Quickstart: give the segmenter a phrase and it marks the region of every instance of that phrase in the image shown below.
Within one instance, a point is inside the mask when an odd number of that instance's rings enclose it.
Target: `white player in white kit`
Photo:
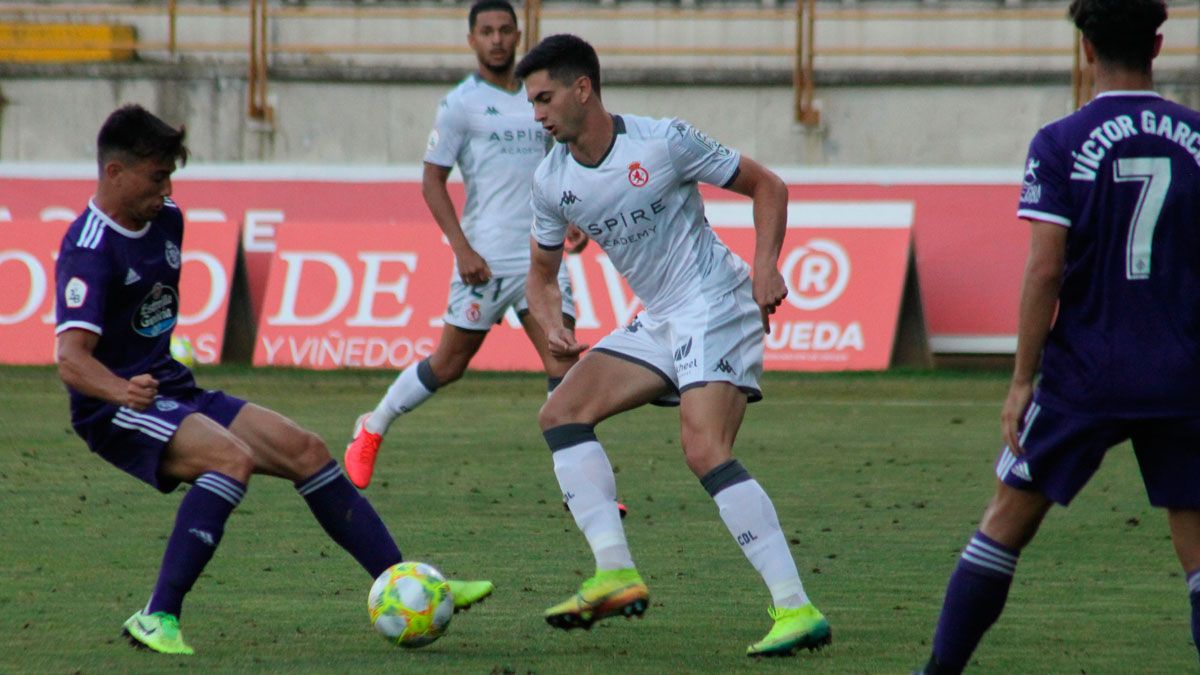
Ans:
[[[533,216],[529,204],[530,183],[535,169],[554,141],[535,121],[522,84],[513,77],[515,51],[521,35],[512,5],[506,0],[479,0],[470,8],[468,42],[477,55],[479,68],[442,99],[424,158],[423,197],[455,254],[455,265],[441,337],[433,355],[403,370],[373,411],[359,417],[345,455],[345,470],[359,489],[369,485],[382,439],[395,418],[416,408],[440,388],[460,378],[489,331],[511,307],[515,310],[547,373],[549,391],[554,388],[578,357],[551,354],[540,326],[527,313],[524,290],[529,264],[528,229]],[[446,185],[455,163],[461,169],[467,198],[460,223]],[[566,321],[573,322],[574,307],[570,299],[570,284],[565,268],[557,279],[566,300],[563,306]],[[572,247],[582,247],[587,238],[572,238]]]
[[[646,307],[631,324],[606,336],[572,369],[541,410],[539,422],[551,451],[560,488],[594,555],[598,571],[571,598],[545,611],[546,621],[556,628],[588,627],[604,617],[642,615],[648,604],[649,592],[634,565],[614,500],[616,489],[612,467],[593,430],[596,424],[618,413],[652,402],[680,404],[681,441],[687,464],[713,498],[728,529],[771,591],[773,629],[746,651],[751,656],[791,655],[801,648],[816,649],[831,642],[830,623],[808,600],[770,498],[731,453],[748,402],[760,399],[764,328],[788,291],[777,266],[786,226],[787,188],[778,177],[754,161],[720,145],[684,121],[608,114],[601,100],[598,56],[588,43],[570,34],[546,38],[519,62],[515,74],[523,80],[537,120],[559,143],[540,164],[534,179],[533,253],[527,288],[530,312],[545,327],[551,352],[567,358],[587,350],[561,318],[562,299],[556,281],[568,225],[574,222],[603,249]],[[700,180],[753,198],[756,245],[753,269],[731,252],[707,225],[697,184]]]

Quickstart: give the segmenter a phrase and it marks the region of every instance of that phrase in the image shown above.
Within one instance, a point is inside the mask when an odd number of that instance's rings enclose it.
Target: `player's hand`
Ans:
[[[468,247],[461,251],[456,251],[455,255],[460,277],[465,284],[475,286],[487,283],[493,275],[486,261],[472,248]]]
[[[126,407],[138,411],[144,410],[154,401],[158,391],[158,381],[152,376],[148,374],[141,374],[133,377],[128,382],[122,403]]]
[[[552,356],[561,359],[575,357],[587,349],[589,345],[577,342],[573,330],[560,326],[549,331],[547,337],[549,350]]]
[[[585,248],[590,240],[588,236],[583,230],[572,224],[568,226],[565,239],[566,251],[569,254],[578,254]]]
[[[773,314],[788,294],[787,286],[783,277],[775,267],[771,267],[757,270],[753,278],[753,298],[760,308],[764,331],[769,334],[770,330],[769,315]]]
[[[1021,429],[1020,424],[1033,396],[1033,383],[1012,382],[1001,413],[1002,431],[1005,443],[1014,455],[1019,456],[1025,453],[1019,442]]]

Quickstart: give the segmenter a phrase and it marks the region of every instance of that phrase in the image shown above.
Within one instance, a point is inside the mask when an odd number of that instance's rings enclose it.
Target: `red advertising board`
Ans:
[[[370,367],[402,368],[430,354],[436,344],[452,271],[451,261],[434,225],[335,223],[290,223],[278,235],[254,351],[254,365],[280,365],[311,368]],[[912,204],[887,202],[845,203],[791,203],[788,217],[795,225],[786,238],[780,266],[789,287],[789,297],[773,317],[765,358],[767,369],[796,370],[882,369],[889,366],[910,242]],[[577,331],[582,341],[593,344],[615,327],[627,324],[641,307],[603,252],[594,245],[564,260],[571,275],[578,312]],[[471,365],[481,369],[538,369],[540,364],[511,311]],[[752,259],[754,243],[750,202],[713,201],[707,213],[723,240],[744,259]],[[812,222],[827,226],[800,226]]]
[[[0,363],[23,364],[51,364],[54,355],[55,291],[54,262],[69,221],[55,220],[50,222],[0,220],[0,285],[5,291],[0,297]],[[236,224],[228,222],[203,222],[207,216],[201,212],[185,230],[180,283],[180,315],[175,334],[189,337],[195,349],[196,360],[201,363],[218,362],[222,349],[237,247],[238,229]]]
[[[1021,171],[975,170],[838,169],[781,169],[794,206],[828,203],[876,204],[882,202],[911,204],[911,230],[926,322],[934,351],[946,353],[1013,351],[1018,293],[1029,229],[1014,216]],[[420,239],[420,269],[434,286],[409,289],[436,304],[444,303],[451,259],[420,196],[419,167],[374,168],[216,165],[186,167],[177,174],[174,197],[191,221],[222,219],[240,226],[254,316],[261,321],[268,277],[278,238],[294,223],[388,223],[396,226],[390,233],[406,245]],[[5,221],[52,223],[72,220],[95,188],[94,165],[0,165],[0,250],[13,250],[20,232]],[[593,272],[578,275],[611,300],[594,308],[597,322],[614,321],[631,314],[630,301],[610,290],[610,273],[594,257],[598,252],[590,248],[578,264]],[[510,350],[504,339],[490,340],[484,348],[489,363],[506,363]],[[729,193],[705,186],[703,191],[710,208],[735,198]],[[0,300],[0,320],[25,305],[10,297]],[[7,340],[0,348],[0,362],[30,362],[10,355]],[[813,222],[793,219],[793,227],[824,227],[838,224]],[[8,261],[0,274],[19,274],[18,262]],[[806,233],[796,229],[788,234],[789,247]],[[872,266],[871,258],[851,266],[854,273]],[[720,218],[713,218],[723,237],[732,240]],[[451,193],[461,202],[461,185],[451,185]],[[343,236],[335,230],[326,233],[326,240]],[[832,329],[821,328],[821,345]],[[524,344],[516,350],[522,355],[531,354]],[[440,315],[440,309],[429,309],[429,316]]]

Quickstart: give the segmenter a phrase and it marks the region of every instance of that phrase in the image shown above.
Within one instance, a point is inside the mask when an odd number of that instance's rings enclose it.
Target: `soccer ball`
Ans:
[[[387,569],[373,582],[368,599],[368,610],[372,624],[389,641],[406,648],[418,648],[431,643],[445,633],[453,615],[453,599],[447,581],[438,570],[427,564],[416,562],[401,562]]]
[[[193,347],[190,340],[186,337],[173,335],[170,340],[170,353],[173,358],[188,368],[195,368],[195,356]]]

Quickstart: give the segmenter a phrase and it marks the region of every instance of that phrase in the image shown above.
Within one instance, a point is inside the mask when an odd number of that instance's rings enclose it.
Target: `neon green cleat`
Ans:
[[[648,605],[649,596],[648,589],[635,568],[599,571],[592,577],[584,581],[577,593],[565,601],[546,610],[545,619],[551,626],[565,630],[577,628],[589,629],[594,622],[613,616],[638,617],[643,615]]]
[[[123,633],[135,647],[152,650],[163,654],[192,655],[195,651],[184,642],[178,618],[165,612],[156,612],[152,614],[146,614],[139,610],[124,623]]]
[[[490,581],[477,581],[447,580],[453,600],[455,613],[467,610],[490,596],[494,590],[494,584]]]
[[[768,613],[775,622],[772,628],[763,639],[747,648],[747,655],[755,657],[774,656],[791,656],[801,649],[816,650],[832,642],[832,632],[829,622],[810,602],[798,608],[786,609],[769,608]]]

